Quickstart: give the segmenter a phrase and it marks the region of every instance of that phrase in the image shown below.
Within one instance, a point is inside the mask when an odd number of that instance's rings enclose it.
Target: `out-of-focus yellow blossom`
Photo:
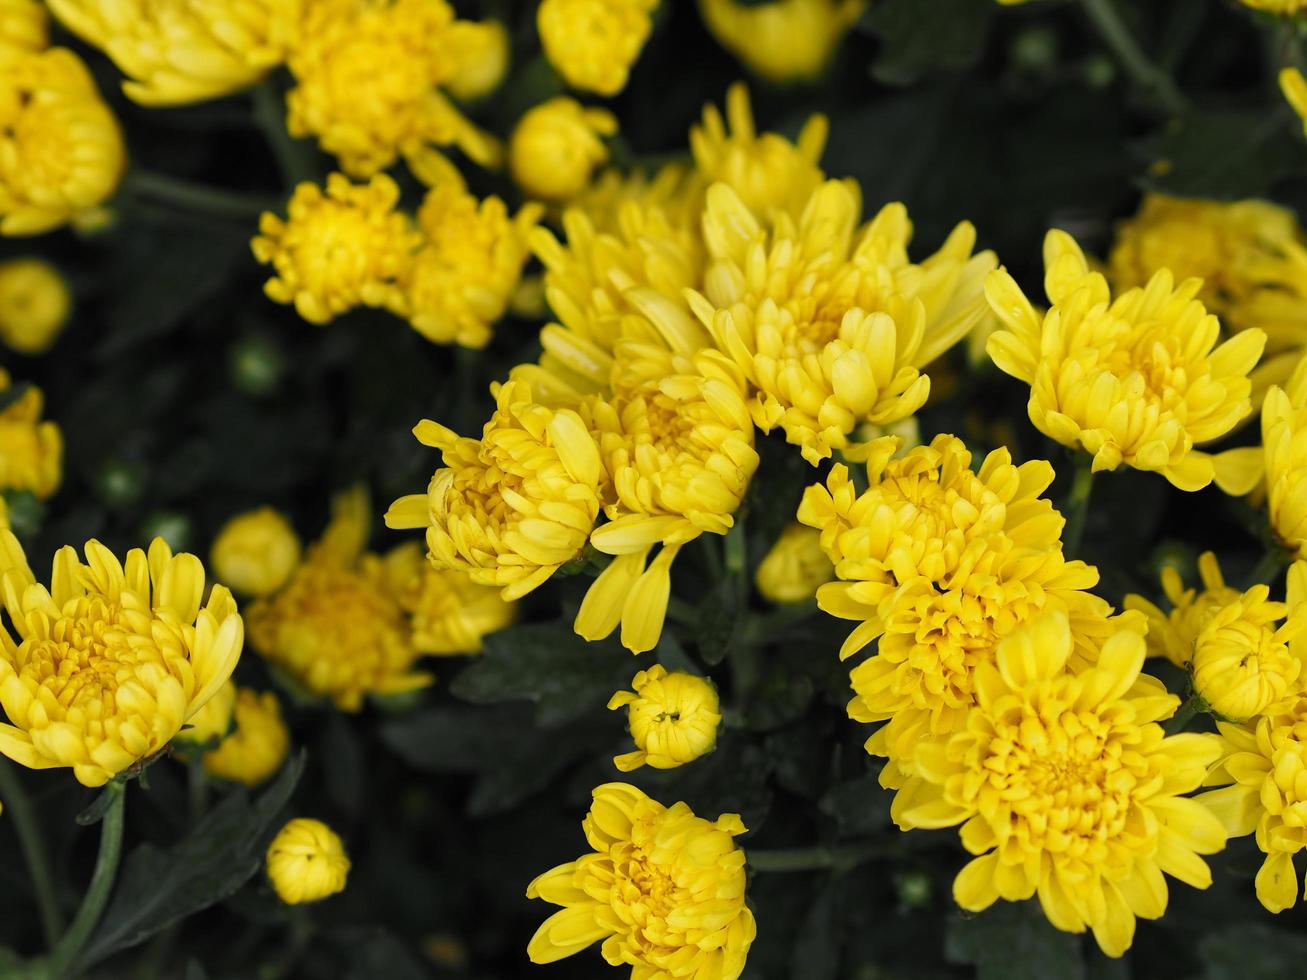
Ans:
[[[492,19],[479,22],[457,20],[450,28],[454,37],[453,46],[458,62],[455,73],[446,84],[448,91],[461,101],[471,101],[484,97],[498,88],[508,70],[511,54],[510,38],[502,22]]]
[[[414,647],[419,653],[433,655],[475,654],[481,652],[483,637],[508,626],[516,619],[517,609],[515,603],[504,600],[498,588],[475,583],[466,571],[436,568],[426,559],[418,545],[414,542],[394,548],[385,558],[387,573],[401,605],[411,618]]]
[[[204,606],[205,574],[199,558],[186,553],[174,555],[162,538],[155,538],[148,550],[131,549],[124,565],[98,541],[86,542],[84,564],[68,545],[55,552],[49,589],[38,583],[15,536],[0,530],[0,589],[13,632],[0,630],[0,700],[10,724],[0,725],[0,753],[29,768],[71,767],[79,783],[97,787],[136,763],[162,750],[226,683],[240,656],[244,630],[231,593],[214,584]]]
[[[1257,584],[1230,603],[1215,610],[1195,641],[1192,668],[1194,690],[1218,716],[1240,722],[1260,713],[1272,704],[1303,689],[1303,659],[1307,652],[1307,645],[1293,642],[1307,629],[1307,607],[1297,611],[1285,603],[1268,601],[1269,586]]]
[[[129,98],[145,106],[174,106],[215,99],[251,86],[284,60],[300,16],[300,0],[130,0],[49,0],[49,7],[64,26],[90,44],[103,50],[129,79],[122,87]]]
[[[1177,488],[1193,492],[1216,480],[1222,485],[1242,477],[1226,475],[1227,457],[1215,457],[1194,447],[1224,436],[1251,412],[1249,372],[1261,356],[1267,336],[1259,329],[1248,329],[1219,345],[1219,322],[1195,299],[1203,281],[1191,278],[1176,286],[1170,270],[1159,269],[1144,288],[1129,290],[1113,300],[1104,276],[1090,270],[1079,247],[1067,233],[1051,229],[1044,242],[1045,288],[1053,307],[1041,317],[1004,268],[988,275],[985,294],[1004,327],[989,338],[986,350],[1002,371],[1030,385],[1029,416],[1038,429],[1062,444],[1091,453],[1094,471],[1113,470],[1122,465],[1163,474]]]
[[[744,398],[744,381],[737,368],[717,352],[705,351],[692,358],[668,354],[659,347],[630,344],[615,372],[612,396],[597,398],[591,406],[599,448],[614,500],[603,508],[609,520],[591,534],[591,542],[598,551],[616,556],[591,585],[574,621],[577,634],[593,641],[607,636],[621,623],[623,645],[636,654],[652,649],[660,638],[670,594],[670,566],[682,547],[704,533],[725,534],[734,524],[732,515],[742,500],[758,462],[753,427]],[[661,549],[649,560],[655,546]]]
[[[779,427],[814,466],[837,450],[856,456],[860,446],[849,438],[861,423],[884,425],[909,417],[926,402],[931,381],[919,370],[959,341],[984,316],[983,280],[996,261],[990,251],[972,255],[976,230],[968,223],[959,224],[939,251],[919,265],[906,256],[912,228],[902,204],[887,205],[859,235],[860,198],[847,184],[830,180],[814,192],[797,223],[779,211],[770,227],[759,220],[727,185],[709,188],[703,228],[710,257],[703,293],[690,294],[691,307],[722,350],[740,365],[756,395],[750,406],[755,424],[765,432]]]
[[[745,900],[745,855],[731,839],[746,831],[738,814],[724,814],[712,822],[695,815],[683,801],[666,808],[630,784],[610,783],[597,787],[582,829],[593,852],[541,874],[528,886],[527,895],[562,907],[541,925],[527,947],[532,963],[550,963],[571,956],[602,940],[601,953],[610,966],[632,966],[631,980],[659,976],[722,980],[738,980],[756,933],[755,919]]]
[[[432,676],[412,670],[417,655],[408,621],[386,575],[381,557],[364,551],[371,517],[367,495],[361,490],[351,490],[333,501],[333,518],[319,541],[310,546],[287,586],[273,597],[258,600],[246,612],[252,647],[312,693],[331,698],[342,711],[359,711],[367,694],[397,694],[430,685]]]
[[[866,7],[866,0],[776,0],[764,3],[742,3],[738,0],[699,0],[699,8],[707,28],[721,44],[757,74],[777,82],[811,79],[823,71],[845,35]]]
[[[1302,122],[1304,129],[1304,135],[1307,135],[1307,79],[1297,67],[1285,67],[1279,72],[1278,80],[1281,91],[1287,101]]]
[[[821,547],[821,537],[818,530],[795,523],[786,527],[758,567],[755,580],[759,592],[770,601],[777,603],[799,603],[812,599],[820,587],[835,578],[834,566]]]
[[[479,439],[463,437],[429,419],[418,424],[413,432],[421,443],[441,451],[443,466],[435,471],[426,494],[409,495],[394,502],[386,514],[386,525],[394,529],[424,528],[431,559],[437,567],[466,571],[477,584],[501,587],[506,600],[518,599],[542,584],[562,565],[581,554],[598,514],[603,470],[598,449],[583,419],[574,410],[549,408],[534,401],[528,384],[510,381],[498,388],[496,409]]]
[[[651,174],[639,169],[627,172],[611,166],[596,176],[581,194],[569,201],[569,207],[581,212],[599,233],[620,234],[627,201],[636,204],[639,210],[658,208],[671,225],[679,229],[692,229],[699,219],[702,201],[702,182],[692,167],[682,161],[673,161],[663,165]]]
[[[1206,551],[1199,557],[1198,566],[1202,589],[1186,589],[1177,568],[1169,565],[1160,572],[1162,589],[1172,608],[1168,614],[1141,595],[1133,594],[1125,596],[1124,607],[1128,610],[1136,610],[1144,614],[1148,620],[1147,644],[1150,655],[1165,657],[1178,667],[1189,669],[1193,660],[1194,648],[1199,636],[1217,611],[1239,601],[1242,593],[1226,584],[1215,554]]]
[[[23,258],[0,263],[0,341],[14,350],[26,354],[38,354],[48,349],[65,326],[71,307],[71,296],[65,281],[55,268],[45,261],[32,258]]]
[[[0,78],[0,235],[15,236],[38,234],[87,216],[107,200],[117,187],[125,165],[125,151],[118,122],[102,99],[88,70],[76,54],[66,49],[56,48],[37,52],[13,52],[5,56]]]
[[[1021,901],[1035,896],[1054,927],[1075,934],[1091,929],[1100,948],[1110,956],[1119,957],[1131,946],[1137,918],[1159,919],[1169,901],[1164,872],[1200,890],[1211,885],[1211,871],[1200,856],[1222,850],[1227,838],[1221,822],[1199,802],[1180,795],[1198,788],[1221,750],[1214,736],[1192,733],[1166,737],[1158,722],[1173,715],[1180,701],[1141,671],[1146,644],[1137,632],[1119,631],[1104,642],[1096,666],[1071,671],[1074,642],[1066,615],[1051,611],[1011,633],[998,644],[994,662],[979,667],[976,704],[963,727],[945,742],[924,742],[916,748],[915,765],[924,782],[902,818],[906,828],[934,829],[961,825],[961,843],[974,856],[954,880],[953,897],[963,909],[979,913],[998,900]]]
[[[356,178],[367,178],[391,165],[401,154],[418,178],[428,182],[443,171],[446,160],[436,147],[455,145],[480,165],[497,165],[503,150],[497,140],[475,127],[438,88],[459,76],[464,63],[460,48],[466,33],[456,27],[453,10],[445,0],[314,0],[307,8],[298,39],[287,62],[297,84],[287,95],[287,128],[294,137],[315,137],[323,150],[338,157],[342,171]]]
[[[266,854],[266,864],[268,877],[279,898],[284,902],[291,905],[317,901],[343,891],[351,865],[339,836],[324,823],[313,819],[297,818],[288,822],[273,839]]]
[[[626,86],[631,68],[637,61],[652,28],[651,13],[658,5],[658,0],[542,0],[537,13],[537,27],[546,57],[570,87],[608,96],[615,96]]]
[[[964,728],[977,700],[980,668],[993,664],[995,643],[1015,627],[1051,610],[1069,617],[1078,662],[1092,662],[1104,637],[1125,628],[1143,635],[1143,617],[1135,613],[1112,621],[1110,605],[1087,591],[1098,582],[1098,570],[1080,561],[1065,561],[1059,537],[1065,520],[1041,495],[1055,477],[1050,463],[1034,460],[1015,467],[1007,449],[993,450],[973,473],[970,453],[957,437],[942,435],[894,460],[897,439],[880,440],[867,467],[869,488],[859,496],[844,465],[836,465],[825,483],[807,488],[797,519],[821,531],[821,543],[840,580],[818,589],[818,605],[833,616],[859,622],[839,652],[846,659],[877,640],[875,653],[852,670],[850,679],[856,695],[849,705],[850,718],[865,723],[887,722],[866,741],[867,752],[892,760],[881,770],[881,785],[900,790],[892,807],[896,819],[920,783],[912,762],[918,743],[945,738]]]
[[[17,51],[38,52],[48,47],[48,15],[45,5],[38,0],[0,0],[0,60]]]
[[[1240,0],[1243,5],[1255,9],[1268,11],[1279,14],[1289,15],[1297,13],[1307,9],[1307,0]]]
[[[211,742],[215,744],[226,736],[231,728],[237,693],[237,689],[234,681],[228,680],[188,722],[174,738],[174,742],[205,745]]]
[[[1262,437],[1268,513],[1272,529],[1280,541],[1299,558],[1307,558],[1307,356],[1303,356],[1284,390],[1273,386],[1267,393],[1262,412]]]
[[[272,692],[261,693],[242,687],[236,694],[234,706],[234,727],[218,746],[203,756],[202,765],[209,775],[253,787],[265,781],[279,769],[289,750],[289,734],[282,717],[280,704]]]
[[[272,266],[276,275],[265,283],[264,292],[275,302],[293,305],[302,318],[320,326],[360,304],[388,309],[403,316],[407,300],[403,286],[423,238],[406,215],[396,209],[401,195],[397,184],[385,174],[376,175],[366,184],[353,184],[344,176],[335,172],[328,177],[325,190],[312,182],[299,183],[290,200],[287,220],[266,211],[260,218],[260,234],[250,242],[257,261]]]
[[[238,592],[252,596],[265,596],[274,593],[284,585],[300,562],[301,542],[286,516],[269,505],[232,517],[218,533],[212,548],[211,563],[215,577]]]
[[[44,402],[41,389],[31,386],[0,411],[0,490],[29,491],[39,499],[46,499],[58,489],[62,478],[63,439],[58,425],[51,420],[41,421]],[[11,386],[10,375],[0,367],[0,392],[6,392]]]
[[[614,135],[618,128],[616,117],[605,109],[585,107],[571,97],[559,96],[538,104],[526,112],[517,123],[509,140],[508,163],[513,180],[530,196],[549,201],[564,201],[584,191],[594,169],[608,160],[609,152],[602,138]]]
[[[527,204],[511,217],[503,200],[493,195],[480,201],[456,181],[439,183],[428,192],[417,216],[425,241],[413,260],[408,277],[406,306],[412,326],[430,341],[479,349],[491,341],[493,324],[503,316],[529,254],[527,236],[544,212],[539,204]]]
[[[721,720],[719,700],[715,688],[703,678],[680,672],[669,673],[659,664],[636,674],[632,681],[633,691],[619,691],[609,700],[608,709],[614,710],[624,707],[628,708],[628,727],[638,750],[615,757],[614,764],[621,772],[629,772],[646,765],[659,769],[675,768],[690,763],[713,750]]]

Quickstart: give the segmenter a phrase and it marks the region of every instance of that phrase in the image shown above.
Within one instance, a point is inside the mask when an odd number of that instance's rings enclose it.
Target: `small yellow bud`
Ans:
[[[280,704],[273,693],[242,688],[234,694],[234,712],[235,726],[218,747],[203,756],[204,770],[215,777],[255,786],[272,776],[280,767],[289,750],[289,735],[281,714]]]
[[[173,741],[201,745],[223,739],[231,728],[234,707],[236,702],[237,690],[234,682],[228,681],[198,712],[189,719],[186,726],[177,735]]]
[[[448,91],[461,101],[472,101],[490,94],[499,86],[508,70],[511,53],[509,35],[503,24],[492,19],[479,22],[456,20],[450,29],[457,39],[455,44],[458,67],[455,74],[446,84]]]
[[[265,506],[232,518],[226,523],[214,541],[211,560],[216,577],[236,591],[255,596],[265,596],[274,593],[284,585],[300,562],[302,544],[286,517],[272,507]]]
[[[533,107],[518,122],[509,142],[509,167],[512,177],[528,195],[548,200],[566,200],[584,191],[594,168],[608,160],[609,151],[600,137],[611,136],[617,132],[617,119],[605,109],[587,108],[570,97],[560,96]]]
[[[17,259],[0,264],[0,339],[13,350],[26,354],[38,354],[49,348],[65,324],[71,307],[70,293],[63,279],[52,265],[37,259]]]
[[[721,44],[759,75],[777,82],[811,79],[824,70],[842,39],[867,6],[865,0],[775,0],[765,3],[744,3],[739,0],[700,0],[699,6],[706,26]]]
[[[632,682],[633,691],[618,691],[607,705],[611,711],[628,705],[628,727],[639,750],[614,758],[614,764],[620,771],[628,772],[646,765],[659,769],[675,768],[693,761],[713,750],[721,717],[717,692],[706,679],[680,672],[669,673],[659,664],[637,673]]]
[[[595,92],[604,96],[615,96],[626,86],[631,68],[638,59],[652,27],[651,15],[659,0],[543,0],[538,9],[537,26],[543,49],[550,63],[572,88]]]
[[[812,599],[820,586],[834,580],[834,567],[821,548],[821,535],[818,530],[795,523],[786,528],[758,567],[755,579],[759,592],[770,601],[776,603],[798,603]]]
[[[297,817],[288,822],[277,834],[268,849],[266,859],[268,878],[283,903],[294,904],[317,901],[342,891],[351,865],[339,836],[321,821]]]

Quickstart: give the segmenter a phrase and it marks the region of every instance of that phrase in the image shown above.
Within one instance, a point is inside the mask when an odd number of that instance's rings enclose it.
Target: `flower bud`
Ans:
[[[818,530],[794,523],[786,528],[758,567],[755,578],[758,591],[770,601],[776,603],[798,603],[812,599],[820,586],[834,579],[834,567],[822,549]]]
[[[297,817],[288,822],[274,838],[267,852],[266,859],[268,878],[282,902],[293,904],[317,901],[342,891],[351,865],[339,836],[321,821]]]
[[[54,267],[39,259],[17,259],[0,264],[0,339],[13,350],[26,354],[38,354],[49,348],[66,323],[71,306],[71,298],[67,285]]]
[[[204,770],[214,777],[243,783],[252,787],[264,782],[279,769],[289,750],[289,736],[277,698],[272,692],[260,692],[244,688],[234,693],[234,730],[224,738],[218,747],[203,756]]]
[[[638,750],[615,758],[614,763],[619,770],[628,772],[647,764],[656,769],[674,768],[693,761],[713,750],[721,717],[717,692],[706,679],[680,672],[669,673],[659,664],[637,673],[632,682],[634,690],[617,692],[607,705],[610,710],[628,706],[628,726]]]
[[[211,560],[216,577],[237,591],[248,595],[265,596],[274,593],[284,585],[300,562],[302,544],[286,517],[272,507],[265,506],[237,516],[228,521],[220,531],[213,545]]]
[[[600,137],[611,136],[617,132],[617,119],[604,109],[586,108],[575,100],[565,96],[551,99],[532,108],[520,119],[510,139],[508,155],[510,174],[528,196],[549,200],[565,200],[575,196],[585,189],[594,168],[608,160],[609,152]]]

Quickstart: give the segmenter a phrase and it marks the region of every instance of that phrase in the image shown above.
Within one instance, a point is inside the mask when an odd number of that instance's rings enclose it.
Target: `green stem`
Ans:
[[[869,859],[890,855],[902,851],[882,841],[855,843],[833,847],[821,846],[806,848],[771,850],[746,850],[747,863],[755,872],[795,872],[826,869],[847,870]]]
[[[63,918],[55,890],[44,840],[36,813],[21,783],[14,765],[7,760],[0,760],[0,798],[3,802],[8,817],[13,823],[35,891],[43,933],[48,946],[53,946],[63,929]]]
[[[245,220],[256,220],[263,211],[275,209],[276,203],[262,197],[235,192],[133,167],[129,174],[126,183],[132,193],[141,198],[171,205],[188,212]]]
[[[802,602],[783,604],[765,613],[749,615],[743,634],[743,641],[750,644],[762,643],[792,626],[813,616],[819,611],[814,599]]]
[[[113,794],[112,800],[103,818],[99,852],[91,881],[76,917],[51,954],[49,965],[49,976],[54,980],[74,975],[77,961],[83,947],[98,923],[108,900],[115,880],[121,855],[125,804],[125,783],[111,782],[104,790]]]
[[[1202,698],[1196,694],[1191,694],[1172,717],[1166,722],[1165,729],[1168,735],[1176,734],[1183,731],[1195,716],[1206,709],[1206,704]]]
[[[284,98],[272,79],[268,78],[253,88],[253,114],[255,122],[262,133],[276,161],[284,183],[291,188],[303,181],[312,181],[317,177],[312,146],[306,142],[292,138],[286,127],[286,112]]]
[[[673,621],[683,626],[693,628],[697,626],[699,621],[699,613],[697,608],[684,600],[676,597],[670,597],[668,604],[667,616]]]
[[[1289,562],[1289,556],[1286,551],[1277,544],[1272,543],[1254,568],[1250,576],[1249,585],[1263,584],[1272,585],[1283,574],[1285,567]]]
[[[1084,11],[1103,41],[1138,88],[1150,96],[1160,108],[1172,115],[1183,115],[1188,109],[1187,101],[1170,77],[1150,61],[1123,22],[1112,0],[1080,0]]]
[[[1085,456],[1076,454],[1076,468],[1066,506],[1067,521],[1063,536],[1063,549],[1066,555],[1074,557],[1079,555],[1089,508],[1094,476],[1091,464]]]

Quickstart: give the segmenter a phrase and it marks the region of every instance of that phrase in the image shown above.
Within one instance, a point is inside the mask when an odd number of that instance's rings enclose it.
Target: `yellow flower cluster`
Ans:
[[[767,3],[745,3],[740,0],[699,0],[699,7],[705,24],[716,39],[755,73],[776,82],[800,81],[815,78],[824,70],[845,35],[866,7],[866,0],[777,0]]]
[[[268,878],[279,898],[287,904],[299,904],[321,900],[344,890],[351,865],[340,837],[323,822],[305,818],[297,818],[288,822],[273,839],[265,856]]]
[[[34,386],[29,386],[0,411],[0,491],[13,490],[30,492],[39,499],[49,498],[58,488],[62,478],[63,438],[60,429],[52,420],[41,421],[44,402],[42,391]],[[12,385],[9,374],[0,367],[0,394],[8,392]]]
[[[543,48],[550,63],[571,87],[613,97],[626,86],[630,70],[638,58],[652,28],[651,15],[660,0],[541,0],[537,15],[537,26]]]
[[[602,957],[612,966],[630,965],[633,980],[656,976],[738,980],[756,933],[755,920],[745,901],[745,855],[731,839],[746,831],[738,814],[724,814],[712,822],[695,815],[684,802],[666,808],[629,784],[611,783],[597,787],[582,827],[592,852],[540,875],[528,886],[527,895],[561,907],[538,928],[526,951],[533,964],[553,963],[601,941]]]
[[[0,263],[0,341],[14,350],[26,354],[40,354],[52,345],[66,323],[72,303],[68,286],[55,268],[45,261],[33,258],[21,258]]]
[[[618,756],[613,760],[618,771],[629,772],[646,765],[659,769],[675,768],[693,761],[713,750],[721,720],[719,700],[715,688],[703,678],[680,672],[670,673],[659,664],[637,674],[632,681],[632,691],[619,691],[609,700],[608,709],[614,710],[624,707],[628,708],[628,726],[638,751]]]

